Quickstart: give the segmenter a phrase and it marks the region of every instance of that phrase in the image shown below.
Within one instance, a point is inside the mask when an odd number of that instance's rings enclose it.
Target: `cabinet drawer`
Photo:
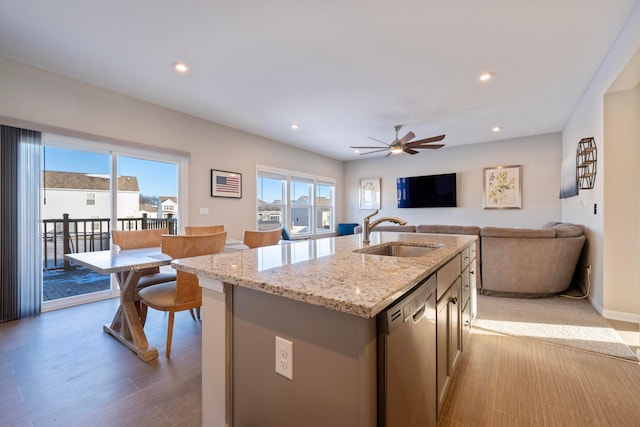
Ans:
[[[462,289],[461,303],[461,307],[465,307],[469,300],[470,296],[471,282],[470,271],[470,267],[465,267],[461,275]]]
[[[436,297],[438,301],[451,285],[460,274],[461,270],[461,258],[460,253],[453,258],[446,264],[437,271],[437,288]]]
[[[461,251],[462,263],[462,267],[463,269],[469,264],[470,260],[470,247],[468,246]]]

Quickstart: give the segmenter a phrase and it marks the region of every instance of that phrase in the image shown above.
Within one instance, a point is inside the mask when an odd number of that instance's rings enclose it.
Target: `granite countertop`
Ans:
[[[477,236],[414,233],[372,232],[369,249],[395,241],[420,246],[441,246],[420,257],[393,257],[352,252],[363,248],[361,235],[354,235],[302,241],[242,251],[175,260],[171,263],[174,268],[223,282],[264,292],[366,318],[372,318],[399,298],[421,280],[436,270],[465,247],[477,240]]]

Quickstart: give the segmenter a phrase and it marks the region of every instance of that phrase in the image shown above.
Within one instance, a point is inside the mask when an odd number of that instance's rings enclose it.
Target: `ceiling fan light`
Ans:
[[[393,147],[392,149],[391,147],[391,152],[395,154],[403,152],[403,149],[400,147]]]
[[[175,70],[180,73],[186,73],[189,69],[188,65],[186,63],[182,62],[176,62],[174,65]]]
[[[484,72],[479,76],[479,80],[484,82],[490,80],[495,74],[495,72]]]

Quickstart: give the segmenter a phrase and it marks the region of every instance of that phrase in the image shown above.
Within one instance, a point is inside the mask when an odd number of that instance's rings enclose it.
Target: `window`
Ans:
[[[290,178],[290,197],[291,201],[290,206],[290,230],[292,237],[312,234],[311,229],[313,193],[314,182],[312,177],[305,177],[298,175],[292,175]]]
[[[316,209],[316,232],[320,233],[334,230],[333,229],[334,193],[335,187],[335,183],[318,179],[316,183],[315,203]]]
[[[287,228],[293,238],[301,238],[334,231],[334,202],[335,180],[301,173],[258,166],[257,171],[257,209],[258,229],[267,230],[282,226]]]
[[[86,205],[95,205],[95,193],[86,193]]]
[[[286,194],[287,174],[277,170],[259,169],[257,176],[257,221],[259,230],[271,230],[285,225],[284,216],[286,204]]]

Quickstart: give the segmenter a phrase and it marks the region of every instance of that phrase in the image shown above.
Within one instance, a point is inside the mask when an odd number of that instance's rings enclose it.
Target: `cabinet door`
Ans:
[[[460,305],[462,310],[464,310],[469,302],[471,289],[470,281],[471,281],[470,272],[472,267],[468,266],[461,272],[462,288],[461,302]]]
[[[477,314],[477,295],[479,279],[478,273],[479,271],[477,258],[473,258],[470,264],[469,277],[470,295],[470,299],[469,303],[470,307],[470,317],[469,319],[472,323]]]
[[[451,294],[448,300],[449,347],[449,366],[450,376],[452,376],[462,351],[462,328],[461,315],[462,311],[461,294],[461,278],[459,277],[450,289]]]
[[[449,305],[450,289],[441,298],[437,305],[437,394],[438,398],[437,413],[439,414],[443,405],[450,379],[449,358],[449,318],[448,314],[450,303]]]
[[[471,327],[471,310],[472,304],[470,301],[463,310],[461,319],[462,323],[461,328],[461,339],[462,351],[465,351],[470,337]]]

